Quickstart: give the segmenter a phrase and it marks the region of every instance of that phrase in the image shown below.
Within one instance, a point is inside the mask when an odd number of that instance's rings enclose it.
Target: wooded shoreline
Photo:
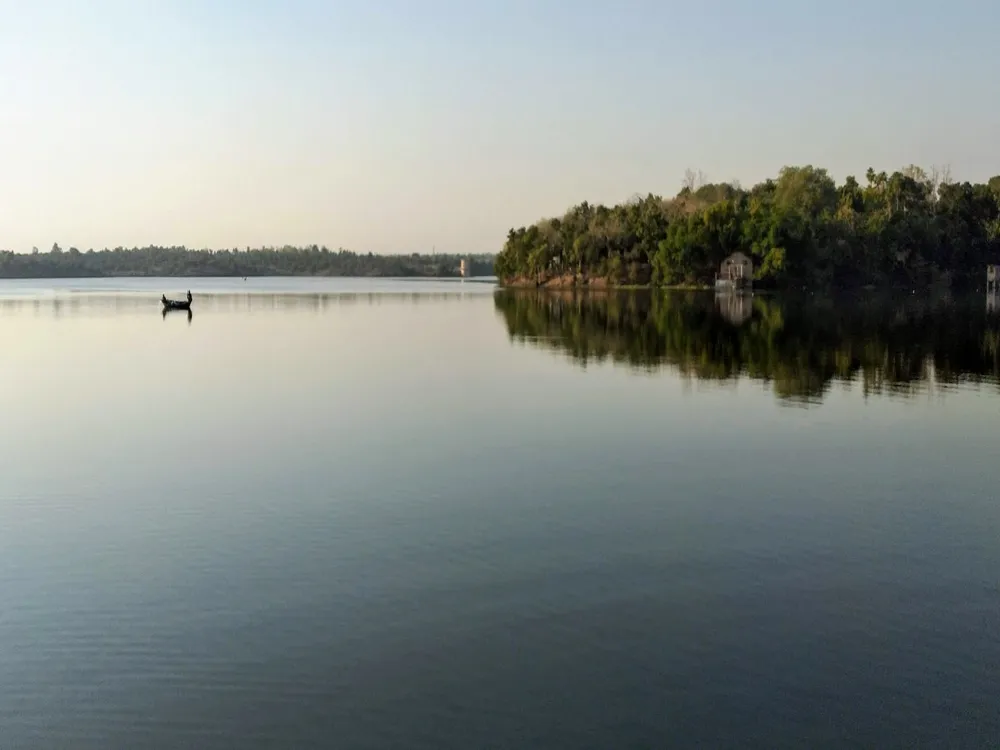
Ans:
[[[583,202],[560,216],[510,231],[494,266],[502,286],[678,287],[711,288],[725,259],[739,252],[751,260],[755,288],[807,287],[813,289],[882,287],[983,286],[987,264],[1000,263],[1000,175],[978,184],[953,182],[945,170],[924,170],[913,165],[889,175],[869,168],[865,187],[851,176],[838,186],[826,170],[810,166],[783,168],[779,175],[747,190],[734,183],[704,183],[691,174],[680,192],[671,199],[652,194],[610,207]]]

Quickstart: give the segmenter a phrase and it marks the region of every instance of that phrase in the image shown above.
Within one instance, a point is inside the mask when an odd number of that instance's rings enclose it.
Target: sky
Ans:
[[[992,0],[840,0],[718,0],[712,2],[553,0],[89,0],[0,0],[0,248],[23,252],[58,244],[81,249],[154,244],[213,248],[313,243],[363,252],[496,252],[509,229],[559,214],[580,201],[616,203],[637,193],[676,194],[688,167],[710,179],[751,185],[790,165],[826,166],[835,178],[909,165],[948,165],[955,180],[984,180],[1000,171],[1000,4]]]

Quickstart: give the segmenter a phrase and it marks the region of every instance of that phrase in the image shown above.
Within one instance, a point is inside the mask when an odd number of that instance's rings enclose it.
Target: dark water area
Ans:
[[[580,366],[607,361],[652,372],[668,368],[685,377],[714,382],[735,381],[742,377],[771,383],[777,396],[788,401],[819,402],[831,387],[859,382],[865,395],[917,393],[936,385],[995,384],[1000,376],[1000,342],[997,322],[1000,317],[1000,300],[979,295],[933,297],[845,294],[835,297],[690,293],[614,292],[585,294],[506,291],[498,294],[495,301],[513,341],[533,343],[565,354]]]
[[[998,747],[1000,741],[1000,318],[983,297],[826,300],[652,293],[556,294],[496,291],[490,284],[344,280],[100,280],[0,283],[0,592],[0,748],[219,748]],[[192,289],[193,312],[160,313],[159,296],[178,297]]]

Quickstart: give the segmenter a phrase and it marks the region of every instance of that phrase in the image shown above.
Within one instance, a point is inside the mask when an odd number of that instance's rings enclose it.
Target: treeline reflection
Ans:
[[[844,300],[787,299],[698,293],[616,292],[583,294],[502,290],[495,295],[495,304],[512,340],[564,353],[582,366],[607,361],[648,371],[669,367],[692,379],[719,381],[747,377],[771,383],[778,398],[807,403],[820,401],[834,383],[860,383],[865,394],[915,394],[937,387],[968,383],[997,385],[1000,374],[1000,319],[981,297],[965,300],[912,298],[902,299],[873,298]]]

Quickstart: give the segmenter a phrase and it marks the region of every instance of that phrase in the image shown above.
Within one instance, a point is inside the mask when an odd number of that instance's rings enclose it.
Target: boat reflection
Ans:
[[[167,317],[167,316],[173,313],[178,313],[182,312],[186,313],[186,316],[189,326],[191,322],[193,317],[192,310],[189,308],[185,310],[174,308],[165,307],[162,309],[161,316],[164,321]]]

